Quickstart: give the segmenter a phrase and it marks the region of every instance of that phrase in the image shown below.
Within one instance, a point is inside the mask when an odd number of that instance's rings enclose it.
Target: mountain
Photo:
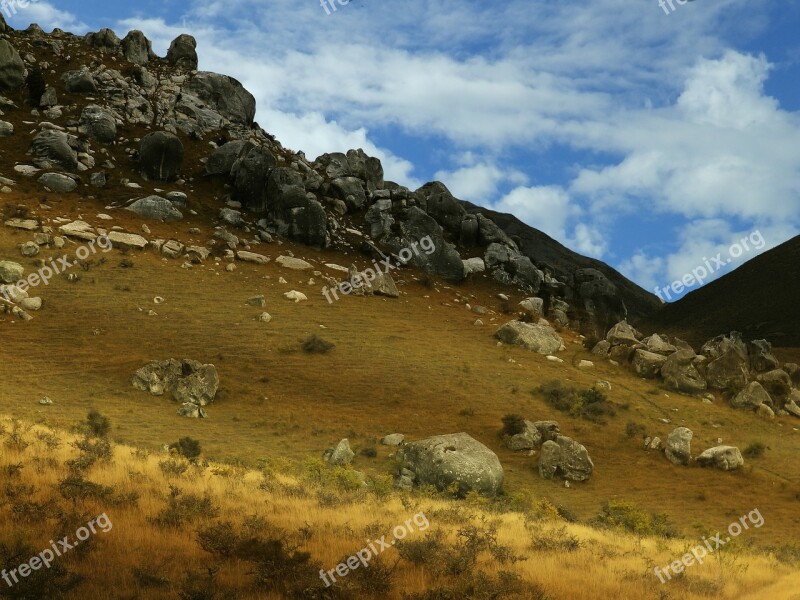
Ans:
[[[665,304],[661,309],[639,323],[642,330],[665,331],[697,344],[721,332],[740,331],[746,339],[766,339],[779,347],[800,347],[800,311],[797,306],[800,295],[800,235],[756,257],[724,276],[688,294],[676,302]]]

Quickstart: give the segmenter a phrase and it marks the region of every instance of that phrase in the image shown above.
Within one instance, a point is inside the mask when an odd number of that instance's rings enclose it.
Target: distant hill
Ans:
[[[641,323],[639,328],[648,331],[662,331],[675,334],[697,345],[716,335],[733,330],[740,331],[746,339],[766,338],[776,347],[800,347],[800,235],[754,258],[732,272],[687,295],[677,302],[667,304],[659,311]]]

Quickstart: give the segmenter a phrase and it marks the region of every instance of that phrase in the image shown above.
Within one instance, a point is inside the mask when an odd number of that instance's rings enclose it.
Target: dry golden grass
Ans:
[[[57,433],[63,444],[53,450],[35,436],[37,432],[55,433],[38,425],[22,435],[30,445],[22,450],[8,443],[11,419],[0,420],[6,430],[0,450],[0,463],[7,486],[33,485],[36,490],[30,499],[46,503],[50,516],[59,508],[90,518],[104,512],[113,524],[112,530],[94,535],[88,555],[73,551],[56,559],[59,565],[86,578],[67,598],[176,598],[189,570],[198,578],[207,566],[218,565],[217,585],[238,598],[280,598],[280,594],[252,587],[252,565],[234,560],[220,560],[200,548],[195,531],[214,521],[231,521],[240,525],[248,516],[262,518],[259,534],[266,535],[275,527],[301,540],[302,548],[327,569],[386,533],[389,540],[393,529],[422,511],[430,526],[424,533],[414,526],[407,540],[416,540],[440,530],[446,542],[437,555],[432,553],[421,567],[399,558],[395,549],[387,549],[382,558],[389,565],[396,563],[391,590],[378,596],[399,599],[405,593],[422,592],[438,585],[455,586],[458,578],[436,577],[434,565],[453,549],[458,529],[472,522],[482,529],[481,518],[499,523],[497,541],[525,560],[500,566],[488,553],[481,554],[477,569],[493,576],[503,570],[518,574],[524,592],[507,598],[535,598],[534,588],[555,599],[595,600],[627,598],[792,598],[800,579],[797,569],[763,553],[740,547],[713,555],[702,565],[693,565],[682,578],[661,585],[651,570],[653,565],[667,565],[697,543],[691,539],[668,540],[562,522],[541,500],[517,498],[514,510],[498,510],[498,505],[477,498],[459,502],[421,493],[380,493],[337,487],[335,475],[326,483],[317,483],[294,468],[279,464],[257,471],[211,463],[193,466],[182,476],[166,476],[158,463],[170,457],[162,453],[144,453],[125,446],[115,446],[112,460],[99,462],[87,472],[87,480],[113,487],[116,494],[138,491],[139,502],[119,505],[95,500],[67,502],[56,491],[57,482],[68,474],[63,462],[78,453],[71,445],[77,435]],[[150,522],[165,506],[170,484],[180,487],[184,494],[207,495],[221,510],[217,518],[194,519],[177,528],[163,528]],[[57,526],[54,518],[22,524],[10,514],[21,498],[8,498],[6,490],[0,506],[0,539],[7,540],[20,536],[34,548],[47,548]],[[578,541],[576,549],[531,549],[532,540]],[[135,567],[169,581],[162,587],[146,587],[132,574]],[[7,478],[6,465],[23,464],[20,474]],[[333,470],[341,481],[349,481],[348,471]]]

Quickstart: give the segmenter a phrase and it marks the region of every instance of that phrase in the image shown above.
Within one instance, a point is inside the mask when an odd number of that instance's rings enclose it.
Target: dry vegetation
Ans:
[[[611,503],[609,512],[592,526],[568,522],[551,502],[518,492],[493,501],[472,497],[460,502],[432,492],[400,493],[392,491],[388,477],[368,477],[364,485],[352,469],[332,468],[313,458],[296,465],[284,460],[265,461],[257,471],[199,460],[192,463],[174,452],[149,452],[115,444],[102,451],[102,431],[82,425],[82,433],[64,433],[6,418],[2,422],[0,513],[0,566],[10,569],[103,512],[114,525],[55,561],[53,569],[40,571],[11,590],[19,598],[378,598],[432,599],[447,598],[520,598],[594,600],[609,598],[788,598],[799,582],[797,546],[770,553],[743,542],[729,546],[669,585],[661,585],[651,572],[654,565],[664,565],[686,552],[693,539],[674,538],[664,521],[626,503]],[[431,527],[412,531],[398,547],[388,549],[375,561],[326,588],[317,576],[320,568],[328,569],[382,535],[422,511]]]

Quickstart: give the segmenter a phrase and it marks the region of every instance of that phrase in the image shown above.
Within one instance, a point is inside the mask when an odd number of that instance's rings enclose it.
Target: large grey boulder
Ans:
[[[774,369],[758,376],[758,380],[769,394],[775,399],[781,400],[787,397],[792,392],[792,381],[788,373],[781,369]]]
[[[157,58],[152,49],[152,44],[140,30],[131,30],[122,40],[120,45],[124,57],[132,63],[139,65],[143,65]]]
[[[23,86],[25,82],[25,66],[18,52],[7,40],[3,39],[0,42],[0,91],[5,92],[13,91]]]
[[[88,67],[84,66],[77,70],[65,72],[62,76],[67,92],[78,94],[92,94],[97,92],[97,84]]]
[[[38,180],[39,183],[51,191],[57,193],[68,193],[74,191],[78,185],[74,178],[60,173],[44,173]]]
[[[749,366],[747,355],[742,353],[738,347],[731,347],[707,364],[706,379],[709,388],[728,391],[737,391],[743,388],[749,380]]]
[[[166,56],[168,62],[172,65],[185,70],[196,70],[198,65],[198,56],[196,50],[197,43],[193,36],[186,34],[181,34],[172,41]]]
[[[558,435],[555,441],[547,440],[542,446],[539,461],[539,468],[540,476],[545,479],[551,479],[557,476],[574,481],[584,481],[590,478],[594,468],[593,463],[585,447],[569,437]]]
[[[506,446],[511,450],[517,451],[522,450],[530,450],[538,447],[542,444],[543,438],[541,433],[534,422],[524,420],[524,428],[522,432],[509,436],[506,440]]]
[[[79,131],[89,138],[104,144],[109,144],[115,141],[116,135],[116,122],[112,114],[100,106],[94,105],[88,105],[83,110],[81,114],[79,126]]]
[[[249,126],[253,124],[256,108],[255,98],[242,85],[239,81],[231,77],[214,73],[201,71],[195,74],[182,90],[182,97],[178,104],[177,109],[184,103],[193,104],[187,96],[193,96],[220,115],[233,123]]]
[[[669,355],[677,351],[677,347],[669,343],[663,338],[657,334],[653,334],[641,341],[646,345],[648,351],[657,354]]]
[[[456,236],[460,235],[462,221],[466,215],[466,211],[460,201],[455,198],[444,184],[438,181],[427,183],[417,190],[416,194],[422,199],[424,210],[438,222],[444,230]]]
[[[682,340],[676,339],[675,344],[678,350],[669,356],[662,367],[661,374],[666,386],[672,389],[683,393],[694,394],[704,391],[707,386],[705,380],[695,366],[694,362],[696,355],[694,349]]]
[[[606,340],[613,345],[637,345],[641,336],[627,321],[623,320],[612,327],[608,332],[606,336]]]
[[[366,194],[361,180],[355,177],[343,177],[334,180],[330,183],[329,190],[331,197],[337,198],[343,201],[347,207],[348,212],[354,212],[360,209],[364,204],[366,200]]]
[[[214,151],[208,158],[205,165],[206,171],[209,175],[230,175],[232,169],[237,160],[253,147],[246,140],[232,140],[218,147]]]
[[[267,148],[251,148],[246,154],[235,162],[231,170],[231,174],[233,178],[233,199],[239,202],[246,208],[253,212],[264,212],[267,208],[267,179],[271,170],[277,166],[277,160]]]
[[[148,134],[141,141],[139,151],[139,171],[146,180],[166,182],[174,180],[177,176],[183,164],[184,152],[183,144],[177,136],[168,132],[161,131]]]
[[[91,32],[87,33],[84,39],[87,44],[93,47],[103,50],[119,50],[121,42],[120,40],[114,31],[108,28],[103,28],[96,32]]]
[[[497,455],[484,445],[465,433],[458,433],[436,436],[407,444],[396,454],[404,468],[413,473],[416,485],[421,486],[431,485],[442,491],[450,489],[454,485],[461,495],[474,491],[486,496],[496,496],[500,491],[503,483],[504,473]]]
[[[213,402],[219,385],[219,378],[215,367],[211,364],[203,364],[194,360],[185,359],[181,361],[174,359],[170,359],[159,362],[153,362],[137,370],[132,379],[132,384],[135,388],[157,396],[171,394],[176,401],[203,406]]]
[[[562,339],[550,325],[543,325],[514,321],[510,321],[499,328],[495,334],[496,338],[505,343],[516,345],[540,354],[547,355],[553,354],[563,349],[564,344]]]
[[[772,345],[766,340],[762,339],[752,341],[747,344],[749,359],[750,357],[750,366],[753,371],[760,372],[770,371],[779,367],[779,362],[772,352]]]
[[[732,446],[718,446],[707,449],[696,458],[698,464],[704,467],[711,466],[725,471],[736,470],[744,464],[744,460],[739,448]]]
[[[48,169],[61,167],[69,171],[75,171],[78,165],[77,152],[71,145],[69,136],[65,133],[57,130],[45,129],[38,133],[32,141],[28,154],[32,155],[34,164],[39,168]]]
[[[181,220],[184,215],[168,200],[159,196],[154,195],[143,198],[137,200],[125,209],[133,212],[144,218],[166,222]]]
[[[418,207],[412,206],[399,215],[397,224],[401,235],[387,237],[385,243],[393,252],[403,258],[403,253],[416,243],[418,247],[421,240],[430,239],[433,247],[432,251],[422,251],[412,254],[409,262],[432,274],[440,276],[450,281],[459,282],[464,280],[465,276],[464,264],[457,250],[451,245],[445,241],[441,228],[436,221]]]
[[[693,432],[689,429],[685,427],[678,427],[671,432],[668,437],[666,442],[665,453],[666,457],[674,464],[679,465],[687,465],[691,458],[691,440],[693,436]]]
[[[760,383],[752,381],[743,389],[731,399],[731,405],[736,408],[751,408],[756,409],[763,404],[771,405],[772,401],[769,395]]]
[[[325,460],[331,464],[337,466],[345,466],[351,463],[355,455],[350,446],[347,438],[341,440],[335,448],[330,449],[324,453]]]
[[[634,353],[632,363],[634,369],[639,376],[645,378],[656,378],[660,373],[663,366],[667,360],[665,356],[640,349],[636,349]]]

